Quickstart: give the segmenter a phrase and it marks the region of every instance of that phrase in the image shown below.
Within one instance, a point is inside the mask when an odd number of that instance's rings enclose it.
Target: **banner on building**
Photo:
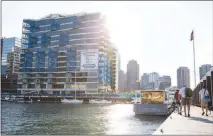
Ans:
[[[81,51],[81,71],[88,70],[94,70],[98,69],[98,59],[99,61],[98,56],[98,52],[99,54],[98,50],[84,50],[86,51]]]

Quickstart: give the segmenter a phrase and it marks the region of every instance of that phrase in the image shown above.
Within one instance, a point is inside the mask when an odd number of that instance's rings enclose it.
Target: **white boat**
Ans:
[[[151,91],[140,91],[135,93],[140,95],[138,96],[140,97],[135,98],[135,103],[133,105],[134,109],[133,109],[136,115],[140,114],[145,115],[167,115],[171,113],[171,108],[173,100],[171,99],[169,91],[161,91],[153,90]]]
[[[5,99],[7,102],[10,98],[9,97],[5,97],[4,101]]]
[[[74,99],[68,100],[69,99],[64,99],[60,101],[63,103],[68,103],[79,104],[84,102],[81,100]]]
[[[65,99],[61,100],[62,103],[68,103],[75,104],[79,104],[83,103],[83,100],[77,100],[76,97],[76,89],[75,91],[75,98],[73,99],[69,99],[71,100]]]
[[[89,103],[96,104],[111,104],[112,102],[113,101],[101,100],[90,100]]]

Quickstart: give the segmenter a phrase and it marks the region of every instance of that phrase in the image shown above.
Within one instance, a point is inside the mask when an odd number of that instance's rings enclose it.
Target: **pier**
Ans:
[[[199,92],[202,88],[202,87],[204,84],[209,92],[211,99],[213,98],[213,68],[211,68],[211,70],[207,73],[205,77],[202,78],[202,79],[197,85],[193,91],[192,102],[191,110],[190,113],[191,117],[185,117],[184,114],[182,115],[177,114],[177,112],[172,113],[165,121],[153,134],[154,135],[165,135],[169,134],[174,135],[213,135],[213,111],[212,105],[208,114],[210,114],[207,116],[202,116],[202,111],[200,107],[201,105],[199,99]],[[212,104],[213,106],[213,102],[212,100]],[[211,115],[210,113],[211,111]]]
[[[191,109],[191,117],[185,117],[183,112],[183,115],[180,115],[176,112],[172,113],[164,122],[153,134],[154,135],[213,135],[213,112],[208,116],[202,116],[202,111],[200,107],[192,106]]]

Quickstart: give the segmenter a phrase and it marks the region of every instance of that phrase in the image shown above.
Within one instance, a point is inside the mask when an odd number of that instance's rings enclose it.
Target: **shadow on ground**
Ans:
[[[194,116],[190,117],[190,120],[202,121],[201,122],[213,124],[213,120],[211,120],[199,117],[192,117]],[[211,116],[210,118],[212,118]]]

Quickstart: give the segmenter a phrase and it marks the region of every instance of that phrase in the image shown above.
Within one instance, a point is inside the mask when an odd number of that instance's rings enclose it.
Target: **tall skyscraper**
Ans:
[[[120,54],[118,53],[117,57],[118,55],[118,71],[122,70],[121,69],[121,65]]]
[[[190,87],[190,72],[188,68],[186,67],[179,67],[177,70],[177,87],[180,88],[184,86],[184,85],[188,87]]]
[[[139,65],[136,60],[131,60],[127,65],[127,87],[128,91],[134,90],[138,89],[139,75]]]
[[[147,85],[148,87],[149,79],[149,74],[145,73],[141,76],[140,87],[142,89],[146,89]]]
[[[20,60],[20,51],[21,43],[20,39],[19,39],[15,37],[10,37],[12,38],[3,38],[1,39],[1,43],[2,49],[1,47],[2,52],[1,61],[1,75],[6,75],[6,74],[10,75],[14,74],[18,74],[19,70]]]
[[[116,57],[117,55],[116,60],[116,85],[115,90],[118,90],[119,86],[119,78],[120,64],[120,56],[117,50],[116,53]]]
[[[123,70],[120,70],[119,73],[119,83],[118,90],[121,92],[125,91],[126,85],[126,76]]]
[[[211,67],[212,67],[211,64],[204,64],[206,65],[201,65],[199,68],[200,80],[205,76],[208,71],[210,71]]]
[[[153,72],[149,74],[149,82],[156,82],[158,80],[159,76],[159,74],[155,72]]]
[[[80,93],[89,92],[104,92],[114,90],[116,89],[117,49],[109,40],[108,32],[105,26],[105,16],[99,13],[77,13],[79,14],[68,15],[52,14],[40,19],[24,19],[23,22],[21,61],[19,79],[19,89],[21,92],[30,91],[36,91],[44,93],[70,93],[76,91]]]
[[[159,74],[157,72],[153,72],[149,74],[149,84],[150,82],[152,86],[153,83],[154,85],[153,89],[157,88],[157,81],[159,78]]]

